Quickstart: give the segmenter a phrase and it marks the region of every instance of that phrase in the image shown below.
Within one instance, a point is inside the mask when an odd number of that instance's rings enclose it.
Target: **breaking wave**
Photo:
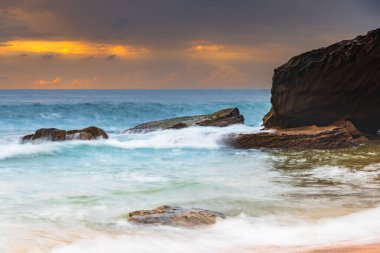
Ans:
[[[337,246],[377,242],[380,237],[380,207],[371,209],[336,218],[327,219],[314,222],[298,221],[293,218],[270,216],[257,218],[244,215],[219,221],[216,225],[205,229],[187,229],[164,227],[150,227],[146,228],[127,225],[125,234],[115,236],[104,236],[93,239],[77,241],[71,244],[54,248],[50,253],[98,253],[141,252],[148,253],[163,252],[174,253],[181,252],[185,253],[242,252],[264,252],[294,252],[295,247],[302,251],[314,247]]]
[[[223,140],[227,134],[260,131],[260,127],[251,127],[243,125],[234,125],[222,128],[218,127],[193,127],[177,130],[167,130],[144,133],[112,134],[108,140],[86,141],[82,141],[50,142],[46,142],[33,144],[29,143],[25,144],[21,144],[15,141],[1,145],[0,150],[0,160],[15,157],[45,154],[53,154],[63,149],[87,146],[104,147],[109,147],[125,149],[139,149],[144,148],[149,149],[184,148],[215,149],[224,147]]]

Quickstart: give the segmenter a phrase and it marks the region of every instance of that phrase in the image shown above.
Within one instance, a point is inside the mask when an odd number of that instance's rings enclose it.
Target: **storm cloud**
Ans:
[[[0,5],[0,44],[10,45],[7,52],[1,55],[0,63],[9,79],[0,81],[0,88],[33,88],[37,80],[50,80],[60,76],[64,87],[64,79],[81,87],[79,80],[96,80],[96,88],[268,88],[274,68],[283,63],[292,56],[317,47],[326,46],[336,41],[364,34],[369,30],[377,28],[380,23],[380,2],[373,0],[339,0],[333,1],[289,0],[285,1],[275,0],[256,1],[252,0],[109,0],[1,0]],[[16,55],[29,55],[23,58],[15,58]],[[53,61],[46,61],[47,56],[52,56]]]

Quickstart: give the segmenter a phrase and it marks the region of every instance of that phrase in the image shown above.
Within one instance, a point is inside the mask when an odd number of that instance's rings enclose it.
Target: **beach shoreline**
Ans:
[[[230,93],[214,92],[179,92],[168,94],[160,92],[92,91],[86,98],[82,92],[68,91],[59,94],[55,91],[41,93],[32,91],[21,94],[6,94],[1,101],[0,143],[1,148],[0,159],[0,221],[0,252],[35,253],[47,252],[56,253],[101,253],[138,252],[151,253],[160,251],[168,253],[218,252],[222,253],[237,252],[280,252],[377,252],[380,232],[380,187],[380,144],[370,143],[344,149],[328,150],[243,150],[226,147],[223,141],[225,134],[259,131],[262,115],[270,109],[270,90],[264,91],[235,91],[232,98]],[[223,213],[227,216],[208,228],[189,229],[173,226],[152,226],[128,222],[127,213],[137,210],[150,210],[162,205],[179,206],[185,208],[199,208]],[[123,131],[141,123],[184,115],[201,115],[238,105],[242,115],[247,115],[246,125],[234,125],[223,128],[193,126],[181,129],[122,134]],[[76,140],[63,142],[19,143],[18,139],[41,128],[80,129],[87,126],[97,126],[109,133],[109,139],[89,141]],[[220,101],[221,96],[231,99]],[[33,103],[38,98],[42,103]],[[21,115],[17,120],[13,115]]]
[[[308,253],[334,253],[332,252],[341,253],[379,253],[380,251],[380,242],[376,242],[378,243],[365,244],[361,245],[349,245],[339,246],[325,247],[313,249],[309,251],[305,251]]]

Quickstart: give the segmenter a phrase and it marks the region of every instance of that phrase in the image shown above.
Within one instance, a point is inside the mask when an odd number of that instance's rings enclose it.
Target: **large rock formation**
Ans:
[[[266,132],[243,134],[241,134],[230,136],[225,140],[227,144],[236,148],[241,148],[245,149],[254,148],[265,148],[298,149],[329,149],[347,147],[367,141],[367,138],[360,133],[350,121],[339,121],[328,126],[320,127],[314,125],[312,126],[284,129],[279,129]]]
[[[223,214],[217,212],[201,209],[196,208],[186,209],[180,207],[176,207],[170,206],[165,205],[152,210],[144,210],[134,211],[129,213],[129,221],[131,222],[145,224],[159,224],[164,225],[183,226],[190,227],[188,226],[210,225],[215,223],[217,218],[224,218]]]
[[[77,140],[92,140],[101,138],[108,139],[107,133],[102,129],[92,126],[90,127],[79,130],[69,130],[69,131],[52,128],[46,128],[37,130],[34,134],[24,136],[21,140],[22,143],[33,141],[54,141]]]
[[[168,119],[150,122],[145,123],[134,127],[124,131],[124,133],[129,132],[142,132],[158,130],[165,129],[178,129],[185,128],[191,126],[214,126],[223,127],[234,124],[240,124],[244,123],[244,117],[240,113],[238,108],[228,108],[214,113],[205,115],[187,116]]]
[[[325,48],[310,51],[294,57],[284,64],[276,69],[273,78],[271,103],[273,108],[264,118],[264,125],[268,128],[278,127],[287,128],[313,125],[326,126],[337,120],[350,120],[362,132],[373,134],[380,128],[380,28],[369,32],[364,36],[359,36],[352,40],[341,41]]]

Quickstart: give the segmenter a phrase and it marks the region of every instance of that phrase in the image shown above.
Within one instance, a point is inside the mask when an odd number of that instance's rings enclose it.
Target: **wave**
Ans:
[[[124,134],[112,134],[108,140],[86,141],[47,142],[35,144],[20,144],[16,142],[6,143],[2,144],[0,148],[0,160],[16,157],[32,155],[47,154],[53,154],[65,149],[85,146],[100,147],[106,147],[126,149],[147,149],[151,148],[156,149],[181,148],[210,149],[215,149],[224,147],[223,140],[226,134],[260,131],[259,127],[251,127],[243,125],[235,125],[223,128],[217,127],[193,127],[177,130],[167,130],[133,134],[132,133]]]
[[[233,133],[254,132],[260,131],[260,128],[256,127],[250,127],[242,125],[236,125],[222,128],[218,127],[192,127],[179,130],[170,130],[156,131],[148,133],[136,134],[128,134],[130,138],[126,141],[112,140],[108,141],[107,145],[116,147],[129,149],[142,148],[157,148],[155,149],[164,148],[206,148],[215,149],[224,146],[223,141],[226,135]]]
[[[51,154],[59,150],[59,146],[54,143],[45,143],[41,145],[27,144],[20,144],[16,142],[13,142],[13,143],[1,145],[0,150],[0,160],[3,160],[9,158],[15,157],[32,155],[45,154]]]
[[[313,179],[322,181],[322,180],[331,182],[332,183],[345,183],[354,185],[358,183],[366,182],[371,181],[380,178],[380,163],[375,163],[363,167],[359,170],[355,170],[339,166],[320,166],[316,167],[308,172],[305,176]],[[379,181],[375,180],[376,185]]]
[[[223,219],[210,228],[196,229],[175,228],[162,226],[138,226],[125,223],[125,232],[118,236],[104,236],[93,239],[77,241],[71,244],[54,248],[50,253],[100,253],[139,252],[150,253],[161,252],[174,253],[181,252],[185,253],[202,252],[208,253],[219,252],[263,252],[263,248],[272,252],[286,252],[296,248],[298,252],[314,247],[337,246],[378,242],[380,237],[380,207],[336,218],[312,222],[298,221],[293,218],[269,216],[260,218],[250,217],[243,214],[238,217]]]

